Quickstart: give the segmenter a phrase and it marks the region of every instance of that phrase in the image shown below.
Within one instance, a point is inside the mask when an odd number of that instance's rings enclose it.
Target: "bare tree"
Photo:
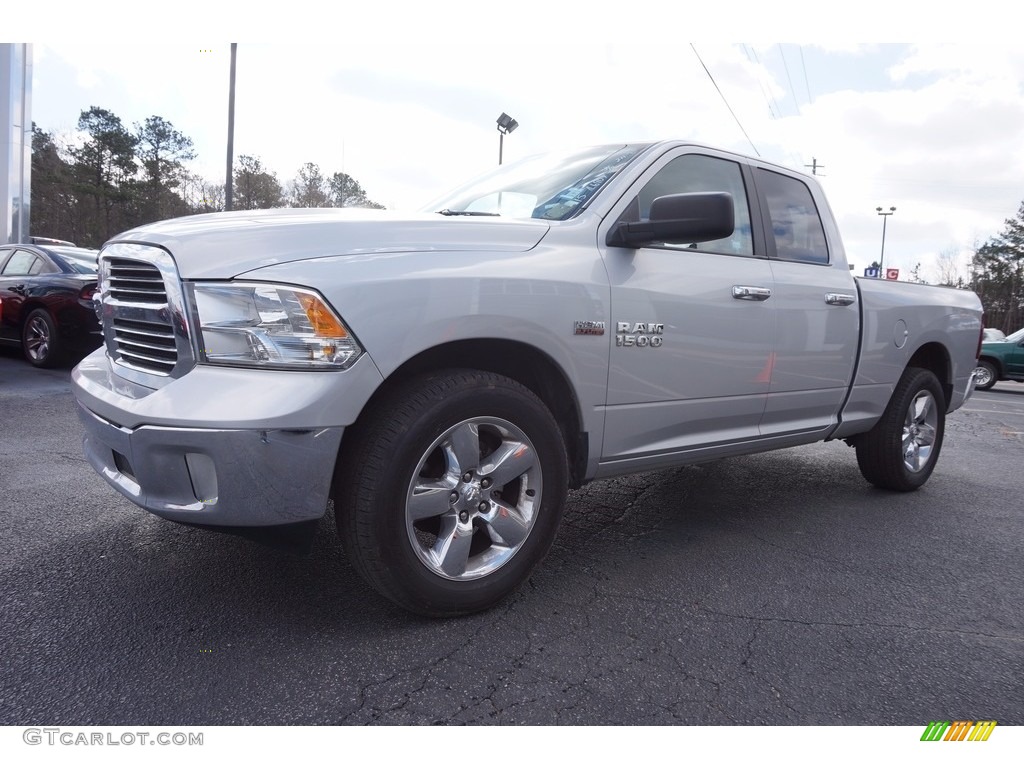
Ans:
[[[291,193],[289,203],[291,207],[306,208],[314,208],[331,207],[331,200],[326,180],[317,164],[308,162],[298,170],[296,179],[292,183]]]
[[[961,263],[965,268],[969,266],[970,262],[966,260],[961,261],[959,248],[954,246],[943,250],[937,257],[936,261],[938,272],[938,285],[960,288],[966,288],[969,283],[968,277],[961,269]]]

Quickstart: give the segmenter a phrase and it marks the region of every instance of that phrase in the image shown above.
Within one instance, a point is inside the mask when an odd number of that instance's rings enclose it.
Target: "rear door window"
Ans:
[[[23,276],[33,274],[32,270],[34,267],[38,271],[39,267],[35,264],[38,258],[35,254],[22,250],[17,250],[4,266],[2,274],[6,276]]]
[[[767,204],[770,221],[769,243],[774,242],[776,259],[828,265],[829,261],[829,252],[820,216],[810,191],[806,185],[798,179],[758,168],[756,172],[756,183]]]

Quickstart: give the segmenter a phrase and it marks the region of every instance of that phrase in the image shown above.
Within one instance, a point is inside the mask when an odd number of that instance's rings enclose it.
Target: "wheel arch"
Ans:
[[[982,354],[978,360],[979,363],[983,361],[989,363],[994,369],[998,377],[1002,377],[1006,374],[1003,369],[1002,361],[998,358],[990,355]]]
[[[45,310],[56,325],[57,319],[51,308],[44,302],[37,298],[29,298],[22,304],[17,322],[17,326],[20,332],[23,328],[28,317],[34,310],[39,309]]]
[[[946,412],[937,401],[934,407],[929,407],[928,401],[944,397],[942,380],[929,365],[937,365],[940,361],[933,352],[926,352],[904,370],[881,418],[869,431],[858,436],[852,443],[856,450],[859,469],[866,480],[879,488],[903,492],[916,490],[928,480],[936,464],[942,447]],[[928,398],[919,407],[922,398]]]
[[[938,342],[928,342],[916,350],[907,363],[906,368],[916,367],[931,371],[937,378],[942,389],[947,409],[952,400],[954,389],[952,362],[949,352],[945,346]]]
[[[578,398],[563,368],[543,351],[526,343],[500,338],[474,338],[446,342],[419,352],[390,373],[364,406],[357,424],[376,402],[388,396],[389,392],[412,377],[433,371],[458,368],[482,370],[505,376],[520,383],[537,395],[552,413],[562,433],[569,459],[570,487],[577,488],[583,483],[589,454],[588,435],[581,430],[583,422]],[[342,453],[346,447],[342,439]]]

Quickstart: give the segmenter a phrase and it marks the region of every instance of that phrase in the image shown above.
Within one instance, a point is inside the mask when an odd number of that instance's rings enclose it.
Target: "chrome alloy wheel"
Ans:
[[[449,580],[469,581],[490,575],[514,557],[531,532],[542,499],[543,481],[540,462],[535,448],[523,431],[508,421],[495,417],[477,417],[457,423],[436,439],[420,458],[407,492],[405,512],[407,533],[417,557],[434,574]]]
[[[926,390],[921,390],[912,398],[910,406],[907,411],[902,432],[902,450],[904,465],[910,472],[919,472],[928,464],[936,438],[939,416],[937,403],[932,393]]]
[[[993,375],[992,370],[986,365],[980,365],[974,369],[975,383],[976,387],[983,388],[991,382]]]
[[[46,320],[38,314],[29,320],[24,337],[26,352],[31,360],[37,362],[44,361],[50,354],[51,341],[50,330]]]

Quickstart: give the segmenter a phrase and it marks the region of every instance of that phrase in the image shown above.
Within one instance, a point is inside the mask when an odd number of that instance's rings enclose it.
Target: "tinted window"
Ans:
[[[740,166],[736,162],[700,155],[691,154],[679,157],[671,161],[663,168],[643,187],[637,199],[640,220],[648,219],[653,199],[670,194],[706,192],[727,192],[732,196],[735,213],[735,227],[732,237],[696,244],[665,244],[669,247],[683,247],[712,252],[741,255],[753,255],[749,208]]]
[[[95,274],[99,270],[95,252],[82,249],[79,254],[78,249],[68,249],[64,250],[50,249],[54,252],[52,256],[53,261],[66,272],[73,272],[83,274]]]
[[[758,168],[756,181],[766,199],[771,225],[771,234],[774,239],[777,258],[820,264],[829,264],[828,249],[820,217],[810,192],[806,185],[800,180]]]
[[[17,250],[14,254],[8,261],[3,270],[3,275],[23,275],[36,274],[40,268],[36,263],[38,257],[33,254],[23,250]],[[34,267],[36,272],[31,272]]]
[[[95,262],[98,255],[98,251],[94,249],[71,247],[56,246],[47,248],[48,251],[64,257],[84,259],[90,259]]]
[[[47,257],[40,255],[30,269],[30,274],[33,275],[43,274],[60,273],[62,270]]]

